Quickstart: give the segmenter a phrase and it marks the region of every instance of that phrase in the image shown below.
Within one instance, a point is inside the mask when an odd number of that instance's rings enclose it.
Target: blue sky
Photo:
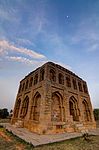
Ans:
[[[47,61],[52,61],[60,64],[74,72],[85,80],[87,81],[91,97],[92,103],[95,108],[99,107],[99,71],[98,65],[99,63],[99,0],[38,0],[0,0],[0,108],[6,107],[10,109],[13,108],[20,80],[27,74],[39,66]]]

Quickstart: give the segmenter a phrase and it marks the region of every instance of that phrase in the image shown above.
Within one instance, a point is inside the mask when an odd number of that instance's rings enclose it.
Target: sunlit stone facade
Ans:
[[[27,128],[31,131],[41,134],[61,133],[68,132],[81,131],[83,130],[95,128],[95,124],[92,107],[88,90],[86,82],[72,72],[68,70],[57,64],[50,62],[48,62],[27,75],[25,78],[20,81],[20,84],[18,92],[16,99],[13,116],[11,121],[15,126],[19,127],[23,127]]]

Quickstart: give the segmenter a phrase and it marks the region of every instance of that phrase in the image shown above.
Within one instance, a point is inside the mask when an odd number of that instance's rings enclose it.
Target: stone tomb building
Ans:
[[[83,130],[95,128],[95,124],[92,107],[88,90],[86,82],[72,72],[68,70],[57,64],[50,62],[48,62],[42,66],[38,68],[34,71],[28,74],[25,78],[20,81],[20,84],[18,92],[16,99],[13,116],[11,122],[18,127],[23,127],[27,128],[31,131],[41,134],[61,133],[68,132],[81,131]]]

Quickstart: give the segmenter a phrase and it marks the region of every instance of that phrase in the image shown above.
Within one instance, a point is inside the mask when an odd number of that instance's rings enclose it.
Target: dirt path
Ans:
[[[4,131],[0,131],[0,136],[6,140],[6,141],[11,142],[13,140],[11,138],[4,133]]]
[[[6,141],[6,142],[10,142],[13,143],[13,137],[11,137],[7,135],[6,134],[3,130],[0,130],[0,137]],[[15,144],[14,142],[15,149],[18,150],[24,150],[24,145],[20,143],[16,142]]]

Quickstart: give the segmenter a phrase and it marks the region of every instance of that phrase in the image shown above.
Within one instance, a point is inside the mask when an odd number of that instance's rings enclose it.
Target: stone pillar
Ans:
[[[82,99],[80,95],[78,93],[78,108],[77,112],[78,110],[79,120],[81,122],[83,122],[83,110],[82,105],[83,107],[82,103]]]
[[[44,116],[45,120],[46,120],[45,124],[50,124],[51,122],[51,93],[52,95],[51,90],[51,86],[49,80],[43,87],[43,88],[45,92],[44,94],[45,102]]]
[[[93,111],[92,104],[91,105],[90,95],[88,99],[88,104],[91,116],[92,122],[95,122]]]
[[[69,110],[70,112],[69,107],[69,95],[66,91],[65,89],[64,91],[64,98],[65,106],[64,104],[65,110],[65,118],[66,122],[69,122],[70,120],[70,114]]]
[[[45,120],[46,122],[44,114],[45,108],[45,92],[46,92],[44,88],[45,84],[45,82],[43,82],[42,87],[40,90],[41,97],[40,108],[40,113],[39,120],[41,131],[42,132],[45,128]]]

